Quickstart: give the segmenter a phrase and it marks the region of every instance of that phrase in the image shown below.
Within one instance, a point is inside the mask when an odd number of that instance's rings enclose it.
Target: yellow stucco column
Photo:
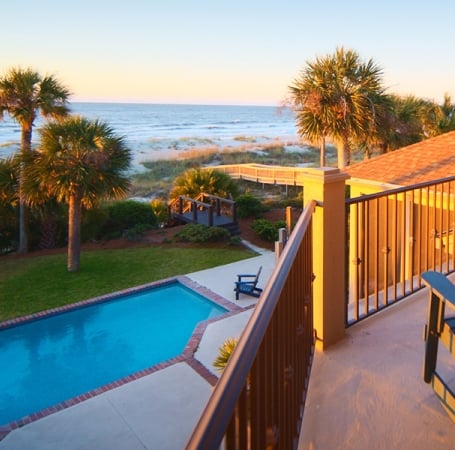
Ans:
[[[316,348],[323,350],[343,338],[345,330],[345,259],[346,238],[345,209],[345,181],[350,177],[338,169],[330,168],[319,168],[317,169],[308,169],[303,178],[305,204],[310,200],[314,200],[318,203],[313,218],[313,270],[315,277],[313,288],[314,300],[314,324],[317,334]]]

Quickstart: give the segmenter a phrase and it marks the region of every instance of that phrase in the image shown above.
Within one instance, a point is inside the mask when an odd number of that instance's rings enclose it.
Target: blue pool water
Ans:
[[[112,300],[92,305],[0,330],[0,424],[5,424],[96,388],[179,355],[184,349],[198,322],[224,314],[226,310],[179,283],[174,283],[138,292]]]

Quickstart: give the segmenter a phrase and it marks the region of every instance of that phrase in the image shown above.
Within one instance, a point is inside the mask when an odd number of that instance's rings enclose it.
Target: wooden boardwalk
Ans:
[[[174,213],[173,217],[184,222],[189,223],[197,223],[206,225],[210,226],[209,219],[209,214],[207,210],[203,210],[201,211],[197,211],[197,220],[195,221],[193,217],[193,212],[187,212],[182,214]],[[224,226],[229,225],[233,223],[232,216],[222,215],[213,215],[213,226]]]
[[[220,171],[229,175],[233,178],[268,184],[274,184],[292,186],[303,186],[303,175],[308,174],[308,170],[306,168],[296,167],[274,166],[258,164],[236,164],[232,165],[209,166],[207,169]]]
[[[225,228],[229,231],[231,235],[239,234],[236,211],[236,206],[235,201],[208,194],[202,193],[195,198],[184,196],[180,196],[168,204],[169,215],[174,219],[184,223],[192,223],[201,224],[209,226],[216,226]]]

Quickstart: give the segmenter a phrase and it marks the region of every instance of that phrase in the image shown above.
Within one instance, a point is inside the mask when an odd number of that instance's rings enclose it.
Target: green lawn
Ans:
[[[83,300],[176,275],[181,275],[252,257],[255,253],[238,247],[214,248],[201,248],[144,247],[118,250],[106,250],[83,252],[81,256],[81,270],[75,274],[66,271],[66,254],[13,259],[6,257],[0,257],[0,322],[9,319]]]

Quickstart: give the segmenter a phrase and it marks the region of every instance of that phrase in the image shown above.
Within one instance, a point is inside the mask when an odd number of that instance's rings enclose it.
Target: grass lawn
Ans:
[[[116,250],[82,251],[80,272],[70,274],[66,268],[66,253],[25,258],[0,257],[0,321],[18,317],[120,290],[177,275],[181,275],[233,262],[255,256],[254,252],[237,247],[213,248],[144,247]]]

